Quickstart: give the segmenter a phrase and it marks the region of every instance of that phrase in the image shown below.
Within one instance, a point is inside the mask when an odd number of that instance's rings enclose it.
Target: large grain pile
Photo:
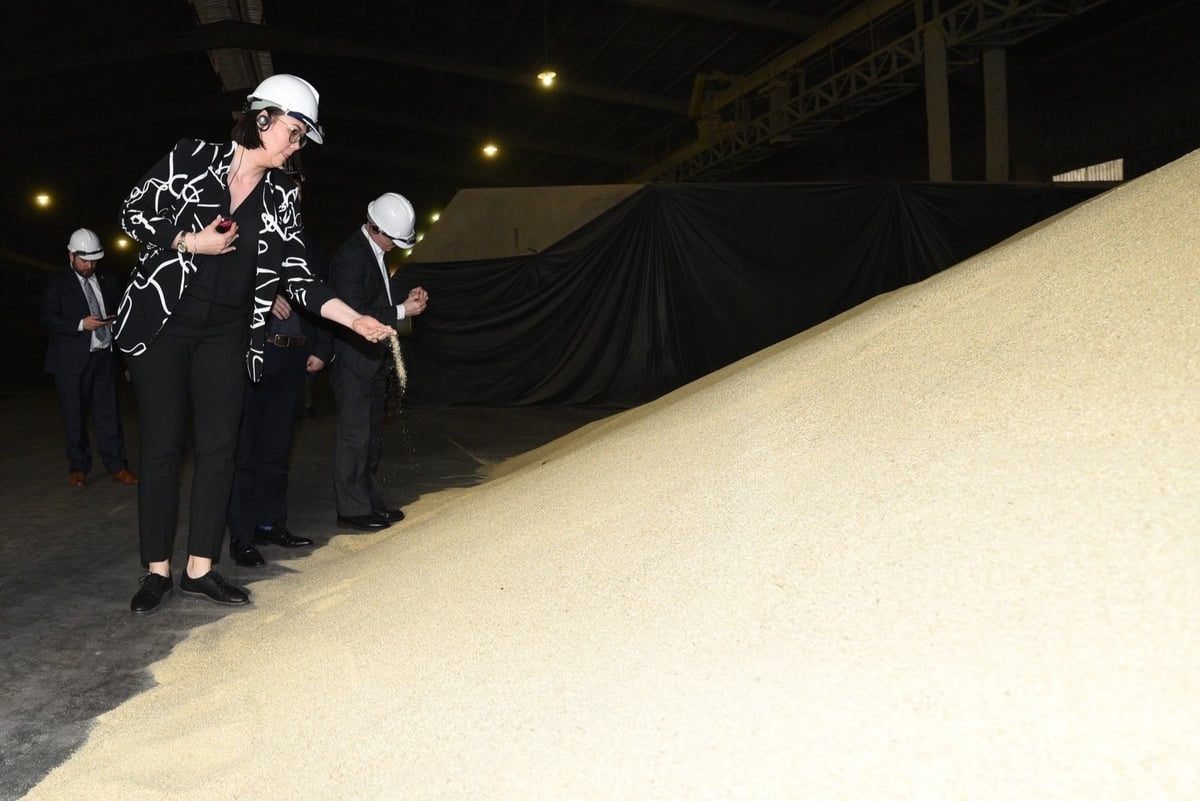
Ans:
[[[394,535],[338,540],[301,564],[299,575],[256,585],[255,608],[198,631],[154,670],[159,686],[104,716],[87,744],[27,798],[416,799],[1196,799],[1200,794],[1200,158],[1194,153],[924,282],[875,301],[642,408],[602,421],[545,448],[495,480],[445,502],[424,498]]]

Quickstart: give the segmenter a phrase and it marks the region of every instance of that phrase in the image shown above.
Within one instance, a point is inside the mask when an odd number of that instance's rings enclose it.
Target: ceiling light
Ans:
[[[498,147],[494,144],[489,142],[483,146],[482,151],[485,156],[489,158],[495,157],[499,151]]]
[[[538,73],[537,78],[544,88],[550,88],[553,84],[556,77],[556,72],[549,65],[549,38],[548,27],[547,4],[546,0],[543,0],[543,41],[544,45],[543,56],[543,69]]]
[[[37,206],[43,208],[48,207],[51,203],[51,198],[49,194],[44,193],[40,193],[35,196],[35,202]]]

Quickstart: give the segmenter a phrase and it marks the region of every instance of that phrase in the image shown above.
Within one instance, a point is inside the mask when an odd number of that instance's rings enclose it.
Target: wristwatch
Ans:
[[[175,247],[180,254],[186,254],[188,251],[186,240],[186,232],[182,232]]]

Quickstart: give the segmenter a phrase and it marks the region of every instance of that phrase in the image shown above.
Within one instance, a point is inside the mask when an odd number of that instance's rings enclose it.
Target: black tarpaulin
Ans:
[[[545,251],[520,258],[404,265],[398,279],[403,285],[424,285],[432,299],[403,348],[409,377],[406,403],[465,405],[595,405],[631,408],[819,323],[874,296],[929,277],[1100,191],[1094,187],[832,183],[828,184],[654,184],[646,186]]]

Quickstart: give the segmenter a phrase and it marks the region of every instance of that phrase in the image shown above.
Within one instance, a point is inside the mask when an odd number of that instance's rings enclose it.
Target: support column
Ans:
[[[929,179],[935,182],[952,182],[951,141],[946,47],[944,33],[936,21],[926,26],[924,38],[925,44],[925,77],[927,130],[929,157]]]
[[[1006,50],[997,48],[985,50],[982,55],[986,140],[986,159],[985,178],[988,183],[1007,183],[1010,178],[1009,155],[1009,122],[1006,65]]]

